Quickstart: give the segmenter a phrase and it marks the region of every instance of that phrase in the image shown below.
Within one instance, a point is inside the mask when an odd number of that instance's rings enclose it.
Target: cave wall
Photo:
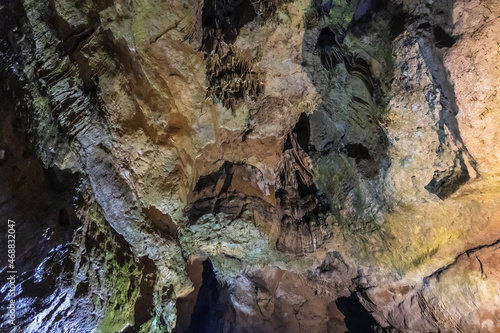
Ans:
[[[497,264],[500,225],[498,183],[500,168],[498,117],[500,6],[493,0],[380,0],[216,0],[48,1],[0,1],[1,112],[0,135],[0,210],[2,218],[18,220],[20,272],[18,332],[270,332],[284,330],[292,332],[493,332],[500,327]],[[3,308],[9,301],[4,287],[0,294]]]

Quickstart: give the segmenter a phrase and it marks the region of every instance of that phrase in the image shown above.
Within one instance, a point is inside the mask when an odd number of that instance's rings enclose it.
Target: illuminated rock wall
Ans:
[[[48,1],[2,1],[0,8],[1,108],[0,210],[5,218],[17,220],[19,271],[17,330],[21,332],[447,332],[497,332],[500,328],[500,275],[498,271],[500,228],[500,108],[500,19],[500,5],[494,0],[295,0],[214,0]],[[0,290],[2,309],[10,302],[5,288]],[[2,260],[2,283],[7,273]]]

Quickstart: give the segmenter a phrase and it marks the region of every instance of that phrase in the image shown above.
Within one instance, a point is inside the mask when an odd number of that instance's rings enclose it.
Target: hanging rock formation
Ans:
[[[2,258],[7,258],[7,218],[16,221],[17,306],[15,327],[10,326],[6,309],[10,301],[6,261],[0,265],[0,330],[19,332],[494,332],[500,331],[500,126],[500,6],[496,0],[203,0],[133,0],[129,1],[5,0],[0,1],[0,197]]]

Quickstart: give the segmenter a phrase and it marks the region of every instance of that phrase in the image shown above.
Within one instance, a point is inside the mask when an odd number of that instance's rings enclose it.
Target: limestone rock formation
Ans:
[[[407,332],[498,332],[500,328],[500,124],[500,3],[496,0],[125,0],[79,1],[1,0],[0,7],[0,185],[1,247],[0,284],[1,330],[17,332]],[[17,288],[13,298],[7,280],[7,219],[16,221]],[[6,310],[12,298],[16,301],[16,324],[11,326]]]

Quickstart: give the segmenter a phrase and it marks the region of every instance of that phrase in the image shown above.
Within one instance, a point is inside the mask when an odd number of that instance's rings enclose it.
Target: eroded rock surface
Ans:
[[[494,0],[317,0],[201,1],[153,0],[113,1],[0,1],[1,114],[0,131],[0,210],[2,217],[2,239],[6,239],[6,219],[17,220],[18,286],[17,332],[495,332],[500,329],[498,264],[500,231],[499,195],[500,155],[499,105],[500,5]],[[10,300],[2,281],[0,305],[4,310]],[[1,329],[11,329],[3,311]],[[2,260],[0,279],[6,278],[7,266]]]

